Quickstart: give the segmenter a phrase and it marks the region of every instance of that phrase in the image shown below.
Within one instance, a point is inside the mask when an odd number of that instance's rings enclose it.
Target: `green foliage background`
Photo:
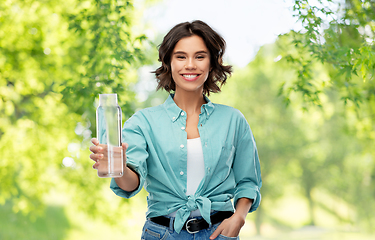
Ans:
[[[139,28],[140,10],[133,7],[133,1],[95,0],[75,1],[4,0],[0,2],[0,239],[88,239],[134,237],[133,219],[145,212],[145,191],[131,201],[118,198],[108,190],[109,179],[98,179],[89,159],[90,138],[95,136],[95,103],[99,93],[117,93],[125,121],[138,107],[147,107],[164,100],[165,92],[151,93],[146,101],[139,103],[133,90],[137,80],[139,67],[156,63],[156,44],[145,38]],[[241,110],[252,127],[260,153],[263,182],[261,207],[247,218],[254,230],[243,230],[242,240],[255,234],[262,234],[271,239],[279,239],[268,232],[287,232],[307,226],[315,226],[349,232],[372,233],[373,229],[375,162],[374,94],[375,34],[375,3],[371,1],[347,0],[337,7],[330,0],[313,5],[307,0],[295,0],[294,12],[305,28],[280,36],[274,44],[263,46],[250,64],[242,69],[237,69],[221,93],[211,97],[213,101],[233,106]],[[63,165],[63,159],[70,161],[72,165]],[[333,239],[323,234],[320,239]],[[362,236],[356,235],[355,239],[367,239]],[[284,239],[293,239],[290,234]]]
[[[104,207],[105,198],[101,192],[102,186],[108,182],[97,178],[90,169],[92,163],[88,159],[88,145],[95,128],[95,99],[99,93],[117,92],[125,118],[133,113],[132,103],[135,95],[128,86],[136,81],[136,68],[147,61],[141,50],[145,37],[132,32],[136,14],[131,1],[71,1],[11,1],[7,0],[0,3],[0,150],[1,154],[0,171],[0,204],[8,202],[15,213],[22,212],[34,219],[44,211],[44,197],[52,191],[68,193],[74,200],[74,206],[92,215],[100,215],[109,222],[112,218],[113,213]],[[67,157],[74,159],[74,165],[68,169],[61,162]],[[121,202],[112,206],[115,210]]]

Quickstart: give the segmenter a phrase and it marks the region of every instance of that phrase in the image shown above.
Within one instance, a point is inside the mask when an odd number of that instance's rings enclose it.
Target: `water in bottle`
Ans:
[[[117,99],[117,94],[99,94],[99,105],[97,109],[96,114],[97,137],[100,143],[104,150],[104,157],[99,160],[98,175],[100,177],[121,177],[123,174],[123,153],[121,137],[121,132],[122,118],[121,109],[118,104]]]

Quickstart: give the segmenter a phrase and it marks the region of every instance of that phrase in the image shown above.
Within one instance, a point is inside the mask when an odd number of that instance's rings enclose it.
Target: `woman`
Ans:
[[[212,92],[219,92],[231,71],[231,66],[223,66],[222,59],[225,49],[225,40],[201,20],[177,24],[165,37],[159,49],[159,60],[163,65],[155,71],[158,82],[158,89],[162,88],[172,93],[164,104],[139,111],[126,121],[123,129],[125,169],[123,177],[112,179],[111,188],[118,196],[129,198],[138,193],[143,185],[149,194],[147,200],[148,204],[147,219],[143,229],[142,239],[237,239],[241,228],[244,224],[247,213],[254,211],[259,206],[261,181],[259,161],[255,142],[250,128],[244,117],[238,110],[224,105],[214,104],[206,97]],[[96,162],[93,166],[96,169],[104,158],[104,146],[100,146],[94,138],[90,158]],[[231,201],[234,200],[235,212]]]

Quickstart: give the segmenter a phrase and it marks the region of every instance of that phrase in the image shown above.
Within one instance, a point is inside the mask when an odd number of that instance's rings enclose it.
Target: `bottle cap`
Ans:
[[[117,104],[117,94],[99,94],[99,105],[104,106],[116,106]]]

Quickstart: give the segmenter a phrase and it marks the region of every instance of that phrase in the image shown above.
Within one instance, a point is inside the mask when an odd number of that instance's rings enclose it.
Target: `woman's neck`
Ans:
[[[178,92],[177,88],[173,99],[177,106],[183,110],[189,115],[193,114],[200,113],[201,106],[206,103],[202,91],[193,92],[179,91]]]

